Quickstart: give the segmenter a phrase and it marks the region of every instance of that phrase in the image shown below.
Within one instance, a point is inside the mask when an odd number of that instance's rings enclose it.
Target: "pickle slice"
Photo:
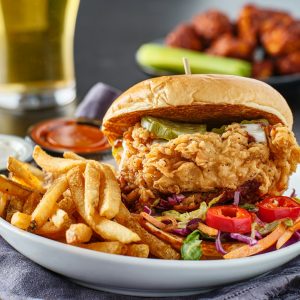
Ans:
[[[169,120],[152,117],[143,117],[141,120],[141,126],[149,131],[159,138],[167,140],[171,140],[178,137],[178,136],[183,134],[206,133],[206,124],[190,124],[186,123],[174,122]]]
[[[225,132],[227,125],[224,125],[219,128],[213,128],[211,131],[214,133],[220,134],[221,135]]]
[[[267,126],[269,125],[269,123],[267,119],[257,119],[255,120],[244,120],[240,123],[243,124],[259,124]]]

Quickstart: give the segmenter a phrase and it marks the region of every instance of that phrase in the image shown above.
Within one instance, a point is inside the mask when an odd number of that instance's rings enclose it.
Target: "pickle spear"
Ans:
[[[195,51],[178,48],[173,48],[162,45],[152,43],[141,45],[136,54],[136,60],[141,67],[157,69],[159,71],[163,70],[178,73],[184,73],[184,70],[181,58],[186,57],[189,61],[192,73],[199,74],[227,74],[250,77],[251,73],[251,64],[248,62],[243,60],[224,57],[210,55]]]
[[[184,134],[205,133],[206,131],[206,124],[192,124],[176,122],[171,121],[164,119],[157,118],[148,116],[141,119],[141,126],[146,129],[152,133],[157,137],[162,139],[169,140],[176,138],[180,135]]]

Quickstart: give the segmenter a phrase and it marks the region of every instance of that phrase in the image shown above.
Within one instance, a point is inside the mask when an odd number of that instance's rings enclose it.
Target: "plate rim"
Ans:
[[[170,260],[151,258],[142,258],[113,254],[99,252],[70,245],[22,230],[12,225],[1,217],[0,218],[0,226],[10,234],[20,235],[34,242],[43,244],[44,246],[53,247],[60,251],[68,252],[68,253],[81,256],[87,256],[93,259],[104,260],[120,264],[133,264],[136,266],[159,267],[165,267],[177,269],[178,268],[205,268],[209,267],[226,268],[247,264],[252,262],[259,263],[265,260],[272,260],[277,258],[279,254],[283,256],[295,253],[298,249],[299,254],[300,246],[300,241],[292,245],[270,252],[248,257],[235,259],[201,260],[197,261],[177,260]],[[7,239],[3,236],[2,236],[5,241]],[[13,247],[10,243],[7,243]]]

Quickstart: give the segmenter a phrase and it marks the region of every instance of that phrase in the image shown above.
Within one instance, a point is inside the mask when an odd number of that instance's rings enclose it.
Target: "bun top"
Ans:
[[[282,123],[292,130],[293,118],[292,113],[286,101],[277,91],[267,84],[257,80],[248,78],[228,75],[186,75],[166,76],[149,79],[139,83],[130,88],[116,99],[109,108],[103,120],[103,130],[111,143],[118,138],[131,126],[140,121],[141,117],[146,116],[154,116],[168,119],[193,123],[203,123],[210,124],[214,126],[221,125],[235,121],[263,118],[267,119],[271,124]]]

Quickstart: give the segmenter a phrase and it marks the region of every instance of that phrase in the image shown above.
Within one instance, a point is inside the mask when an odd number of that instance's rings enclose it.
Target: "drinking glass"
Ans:
[[[70,103],[76,99],[74,72],[73,47],[74,31],[79,4],[79,0],[0,0],[0,109],[26,111],[38,110],[56,106],[62,106]]]

